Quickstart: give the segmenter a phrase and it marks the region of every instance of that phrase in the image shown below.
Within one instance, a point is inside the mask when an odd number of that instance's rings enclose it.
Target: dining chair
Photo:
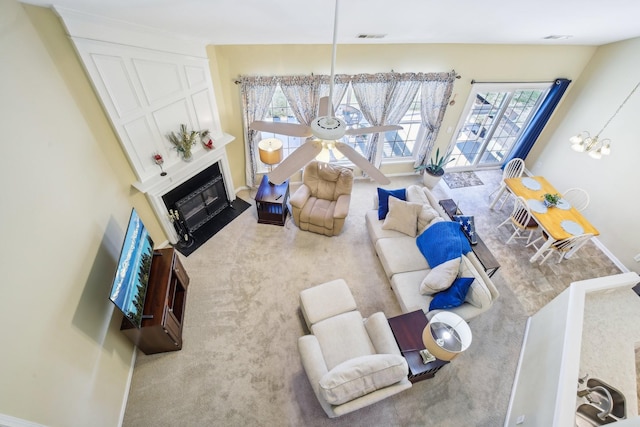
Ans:
[[[591,232],[573,236],[568,238],[556,241],[550,245],[548,249],[542,254],[543,256],[539,264],[543,264],[551,255],[554,251],[558,252],[560,256],[557,263],[561,263],[568,253],[578,249],[594,236]],[[531,242],[527,246],[532,246],[538,250],[536,243],[542,239],[547,240],[550,236],[543,232],[541,237]]]
[[[495,197],[490,204],[490,208],[493,209],[494,205],[498,202],[505,192],[507,193],[502,202],[500,208],[501,210],[506,201],[512,194],[508,187],[506,185],[504,181],[505,179],[518,177],[522,176],[525,169],[525,165],[524,160],[518,158],[514,158],[508,162],[505,166],[503,170],[502,181],[499,187],[490,194],[490,198],[493,194],[497,193]]]
[[[532,215],[526,200],[522,197],[516,197],[515,200],[513,210],[509,217],[502,222],[497,228],[510,223],[513,227],[514,231],[510,237],[506,242],[508,244],[511,240],[519,238],[527,238],[527,244],[529,244],[534,231],[538,228],[538,224]],[[522,235],[528,231],[528,236]]]
[[[571,188],[562,193],[562,198],[569,202],[572,206],[576,208],[577,210],[582,211],[588,207],[590,200],[589,194],[585,190],[581,188]]]

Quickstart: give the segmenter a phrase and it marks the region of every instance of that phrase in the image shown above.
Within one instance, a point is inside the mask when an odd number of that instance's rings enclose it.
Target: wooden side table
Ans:
[[[437,359],[426,364],[423,363],[422,358],[419,352],[425,348],[422,339],[422,333],[428,322],[425,314],[421,309],[413,312],[407,313],[387,319],[402,354],[408,363],[409,369],[408,379],[413,383],[423,380],[433,378],[438,370],[450,362]]]
[[[499,263],[477,233],[476,232],[477,243],[471,246],[472,250],[482,265],[488,276],[491,277],[497,272],[500,267]],[[452,221],[454,215],[463,215],[454,200],[450,199],[439,200],[439,203]]]
[[[259,223],[279,225],[284,226],[288,212],[289,190],[289,179],[278,185],[270,183],[267,175],[264,175],[255,197],[258,219]]]

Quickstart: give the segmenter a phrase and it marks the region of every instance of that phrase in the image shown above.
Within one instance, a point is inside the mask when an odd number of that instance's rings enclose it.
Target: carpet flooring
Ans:
[[[401,311],[367,234],[364,215],[371,207],[377,185],[370,182],[355,182],[349,216],[341,236],[329,237],[301,231],[289,220],[284,227],[257,223],[255,207],[246,210],[182,262],[190,277],[183,333],[184,343],[182,351],[153,355],[138,354],[123,422],[124,426],[282,426],[501,426],[504,422],[527,317],[564,289],[571,282],[591,273],[591,277],[611,274],[611,265],[593,245],[586,247],[573,259],[559,265],[530,265],[528,251],[521,244],[505,245],[509,230],[495,230],[495,226],[509,214],[509,202],[501,213],[488,210],[489,193],[497,187],[501,174],[480,175],[485,184],[448,191],[442,182],[434,191],[439,198],[452,198],[460,203],[466,214],[475,215],[477,230],[503,266],[492,278],[501,295],[492,308],[472,321],[473,341],[470,348],[436,374],[436,378],[417,383],[410,389],[366,408],[333,420],[327,418],[317,401],[301,365],[297,349],[297,337],[307,333],[299,309],[299,291],[335,278],[345,278],[364,317],[381,310],[388,317],[399,315]],[[420,183],[420,176],[395,177],[387,188],[400,188]],[[256,193],[252,191],[238,194],[250,204]],[[592,264],[585,270],[583,261],[586,256]]]

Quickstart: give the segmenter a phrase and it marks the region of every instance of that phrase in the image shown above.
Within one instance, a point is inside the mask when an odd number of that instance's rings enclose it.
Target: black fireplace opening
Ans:
[[[161,197],[169,212],[176,231],[180,235],[180,239],[176,247],[183,255],[188,256],[241,213],[249,207],[249,203],[237,198],[232,204],[229,200],[225,187],[224,178],[218,163],[214,164]]]

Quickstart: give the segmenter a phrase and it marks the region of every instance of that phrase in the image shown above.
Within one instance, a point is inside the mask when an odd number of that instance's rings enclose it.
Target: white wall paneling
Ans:
[[[119,137],[139,181],[143,182],[154,175],[156,167],[152,159],[153,153],[157,152],[163,155],[167,167],[182,161],[166,138],[167,132],[179,130],[179,124],[186,124],[190,130],[209,130],[214,140],[220,139],[223,135],[220,125],[207,59],[88,39],[71,37]],[[195,145],[194,153],[203,149],[201,145]]]
[[[120,22],[112,21],[66,9],[56,8],[123,147],[137,179],[133,186],[146,194],[166,234],[174,244],[177,240],[172,224],[168,221],[166,207],[161,199],[163,195],[218,161],[223,174],[229,201],[235,200],[235,192],[225,146],[235,138],[222,132],[204,43],[182,40]],[[212,151],[197,142],[193,149],[193,161],[184,162],[166,137],[169,132],[178,132],[181,124],[185,124],[189,130],[209,131],[215,147]],[[166,176],[160,176],[160,169],[153,159],[155,152],[163,156]]]

